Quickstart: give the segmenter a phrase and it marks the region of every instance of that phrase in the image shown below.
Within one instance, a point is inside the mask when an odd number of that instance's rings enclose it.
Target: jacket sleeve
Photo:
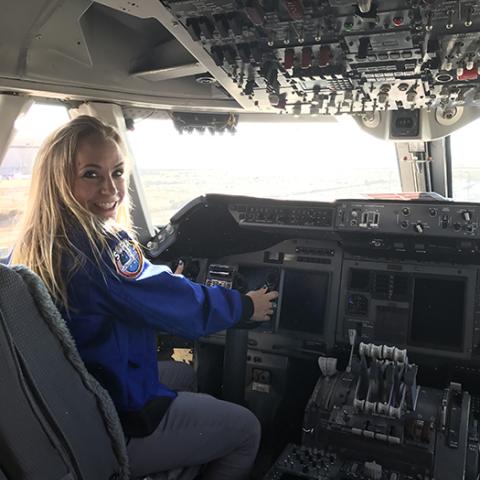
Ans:
[[[231,327],[242,320],[248,319],[253,312],[253,305],[249,297],[242,296],[238,291],[226,289],[218,286],[210,287],[195,283],[180,275],[172,274],[168,267],[154,265],[144,259],[142,271],[136,278],[128,278],[112,270],[98,279],[105,291],[101,294],[108,302],[101,302],[113,315],[123,321],[132,322],[141,322],[153,328],[193,339]]]

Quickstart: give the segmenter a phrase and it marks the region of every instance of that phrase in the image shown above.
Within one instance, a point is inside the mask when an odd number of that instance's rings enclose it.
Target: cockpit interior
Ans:
[[[136,168],[132,175],[133,220],[146,256],[154,263],[175,266],[180,258],[185,264],[184,275],[196,282],[246,292],[263,287],[280,292],[271,320],[191,341],[160,334],[160,350],[190,350],[201,391],[248,407],[262,424],[262,443],[251,479],[278,480],[376,479],[381,480],[479,480],[480,472],[480,199],[455,197],[453,185],[451,137],[459,130],[480,124],[480,2],[472,0],[96,0],[3,0],[0,21],[0,183],[9,179],[2,177],[2,163],[21,117],[34,101],[65,106],[71,117],[86,112],[116,126],[123,136],[144,118],[167,120],[183,136],[235,135],[244,123],[253,122],[260,132],[265,122],[291,125],[288,135],[275,140],[285,148],[305,125],[316,129],[307,146],[310,157],[343,178],[341,157],[324,157],[322,131],[328,124],[348,122],[366,137],[391,144],[400,191],[330,199],[292,198],[215,190],[190,198],[162,224],[151,222],[141,176]],[[295,156],[261,155],[245,141],[243,153],[273,171],[283,163],[291,175],[309,177],[309,170],[298,170]],[[177,152],[165,160],[173,165],[183,153],[180,136]],[[479,163],[477,149],[463,151]],[[223,151],[227,168],[231,153]]]

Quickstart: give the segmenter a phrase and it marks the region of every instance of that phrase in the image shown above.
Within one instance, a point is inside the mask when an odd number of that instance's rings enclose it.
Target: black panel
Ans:
[[[362,270],[352,269],[350,272],[350,288],[354,290],[368,291],[370,287],[370,272],[367,270]]]
[[[420,114],[419,110],[401,110],[392,112],[391,133],[392,138],[410,137],[414,137],[418,136],[420,132],[419,127],[419,118]]]
[[[375,338],[377,342],[386,342],[395,345],[405,345],[407,338],[407,333],[409,313],[409,309],[392,306],[376,306]]]
[[[427,346],[433,348],[442,348],[452,350],[461,350],[464,331],[464,304],[466,284],[464,280],[456,279],[430,278],[415,278],[413,308],[410,335],[411,343],[418,346]]]
[[[279,330],[287,330],[318,334],[322,334],[324,330],[326,305],[328,297],[329,274],[325,272],[315,273],[291,270],[286,270],[285,275],[280,315]]]
[[[246,293],[249,291],[258,289],[266,286],[271,290],[278,290],[280,275],[280,270],[277,268],[253,266],[241,266],[235,277],[233,287],[240,291],[242,293]]]

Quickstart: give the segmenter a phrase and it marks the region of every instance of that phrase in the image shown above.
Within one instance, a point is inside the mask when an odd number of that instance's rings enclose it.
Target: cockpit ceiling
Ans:
[[[0,23],[0,88],[4,91],[23,91],[65,98],[116,101],[126,104],[171,109],[190,109],[306,115],[362,114],[375,121],[373,114],[386,110],[438,112],[446,125],[460,108],[480,106],[480,2],[472,0],[120,0],[18,0],[11,2],[4,1]]]
[[[5,91],[22,91],[35,94],[69,99],[114,101],[120,103],[167,108],[187,106],[229,110],[238,109],[238,105],[219,84],[203,79],[197,80],[197,75],[209,76],[205,67],[155,18],[142,18],[114,8],[84,0],[17,0],[4,6],[0,18],[0,90]]]

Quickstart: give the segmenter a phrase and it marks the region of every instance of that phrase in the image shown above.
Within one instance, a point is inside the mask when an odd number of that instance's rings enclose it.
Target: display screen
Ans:
[[[414,297],[409,342],[413,345],[439,349],[456,350],[462,350],[464,331],[464,309],[466,281],[462,279],[455,279],[416,277],[414,287]]]
[[[314,273],[295,270],[285,270],[279,325],[280,330],[296,331],[317,334],[323,334],[324,329],[326,308],[328,296],[329,273],[325,272],[318,272]]]
[[[407,342],[408,321],[410,312],[409,308],[390,305],[378,305],[376,308],[375,335],[375,340],[378,342],[383,342],[396,345],[397,346],[404,346]]]

